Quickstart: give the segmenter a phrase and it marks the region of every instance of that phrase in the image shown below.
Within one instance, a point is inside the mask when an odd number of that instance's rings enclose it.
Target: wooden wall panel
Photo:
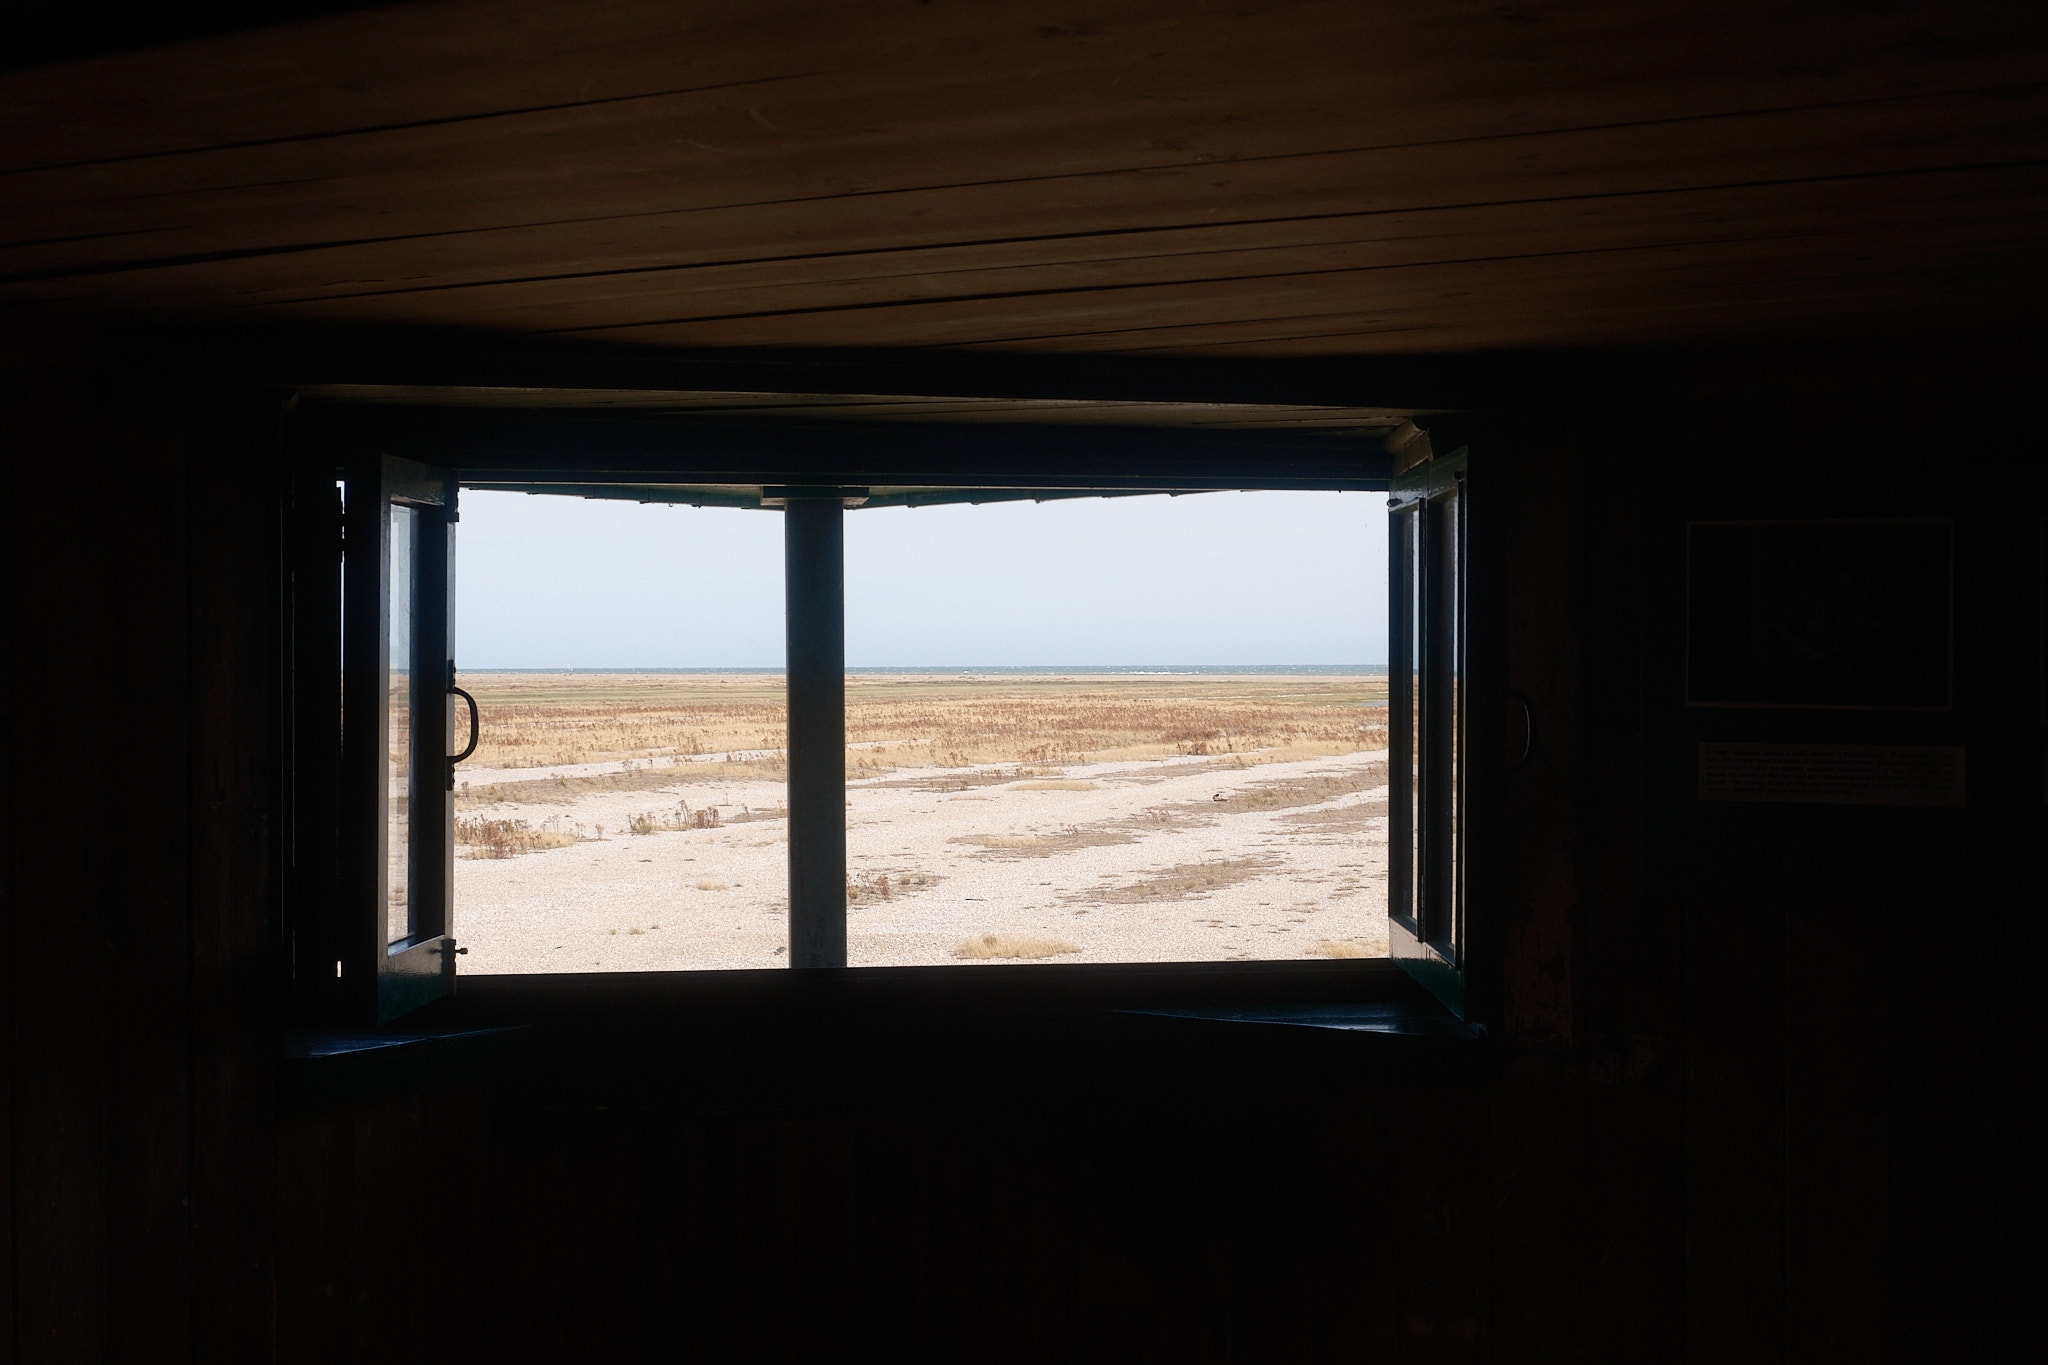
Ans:
[[[1516,441],[1510,680],[1541,703],[1547,761],[1525,779],[1503,882],[1518,894],[1501,1032],[1480,1051],[1392,1058],[1355,1038],[1165,1021],[921,1025],[599,1029],[496,1077],[315,1107],[274,1094],[274,683],[279,499],[264,410],[152,399],[97,375],[4,371],[6,992],[11,1350],[16,1359],[674,1358],[677,1354],[1051,1359],[1107,1351],[1166,1359],[1868,1359],[1981,1359],[2033,1343],[2031,1253],[2006,1250],[2037,1200],[2039,781],[2039,476],[2025,394],[1928,379],[1910,356],[1852,385],[1791,393],[1763,362],[1666,407],[1632,392]],[[1712,812],[1692,800],[1687,752],[1703,721],[1677,704],[1687,515],[1864,515],[1905,509],[1962,516],[1959,713],[1898,723],[1953,727],[1972,747],[1973,801],[1965,813]],[[1876,723],[1776,716],[1760,727]],[[1581,392],[1629,387],[1604,369]]]
[[[12,472],[10,772],[12,993],[16,1346],[21,1360],[149,1359],[163,1343],[185,1341],[189,1312],[186,1213],[189,1191],[187,1032],[189,1025],[185,709],[185,453],[176,437],[119,413],[71,377],[45,372],[10,376]]]
[[[268,1084],[276,1046],[269,977],[268,813],[275,788],[275,499],[249,478],[246,429],[71,372],[16,370],[8,374],[9,513],[8,900],[10,939],[10,1106],[15,1358],[23,1360],[261,1360],[269,1350]]]
[[[1811,901],[1787,914],[1785,950],[1800,983],[1788,996],[1785,1015],[1786,1355],[1794,1361],[1847,1361],[1882,1359],[1890,1344],[1889,1322],[1893,1076],[1882,1049],[1861,1045],[1861,1040],[1887,1038],[1899,943],[1915,935],[1908,914],[1871,914],[1866,906]]]
[[[399,1094],[292,1113],[283,1131],[285,1243],[319,1258],[318,1294],[281,1321],[280,1355],[309,1361],[428,1346],[460,1356],[541,1360],[573,1353],[624,1361],[693,1357],[767,1359],[1286,1361],[1347,1358],[1478,1359],[1487,1317],[1467,1268],[1485,1253],[1468,1235],[1486,1208],[1484,1119],[1447,1086],[1360,1059],[1378,1050],[1297,1030],[1264,1030],[1255,1042],[1172,1030],[1143,1042],[1108,1020],[1033,1044],[1043,1075],[1002,1070],[1020,1041],[965,1026],[954,1041],[998,1069],[989,1101],[928,1085],[924,1102],[853,1102],[790,1082],[786,1105],[728,1107],[669,1084],[564,1084],[588,1039],[526,1061],[483,1093]],[[389,1215],[382,1192],[411,1180],[448,1189],[450,1259],[433,1238],[374,1237]],[[605,1059],[621,1077],[672,1068],[678,1040],[656,1026]],[[865,1035],[845,1039],[892,1096],[901,1084]],[[400,1119],[448,1139],[419,1145],[369,1138]],[[423,1317],[404,1299],[430,1280],[443,1311]],[[793,1060],[768,1044],[750,1062],[772,1070]]]
[[[189,1037],[191,1322],[193,1357],[206,1362],[268,1359],[272,1343],[275,1066],[283,987],[278,918],[282,733],[279,716],[281,645],[281,484],[277,404],[258,397],[193,412],[189,492],[188,711],[181,724],[189,749],[190,965],[193,996]]]

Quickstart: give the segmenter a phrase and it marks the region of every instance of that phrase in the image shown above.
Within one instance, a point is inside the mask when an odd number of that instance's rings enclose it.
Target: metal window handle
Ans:
[[[462,698],[469,708],[469,737],[467,746],[459,753],[449,757],[451,780],[454,766],[470,757],[478,746],[480,730],[479,712],[477,704],[472,695],[450,682],[448,689],[449,694]]]

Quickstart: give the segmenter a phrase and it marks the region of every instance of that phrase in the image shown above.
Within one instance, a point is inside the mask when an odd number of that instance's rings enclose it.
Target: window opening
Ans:
[[[783,518],[773,513],[469,490],[463,500],[464,570],[457,586],[460,681],[479,703],[479,748],[456,772],[454,881],[465,974],[775,968],[787,965],[787,769],[783,665]]]
[[[1387,788],[1383,506],[1372,494],[1221,493],[859,511],[848,516],[848,962],[859,965],[1037,962],[1160,962],[1384,956]]]
[[[402,943],[415,931],[414,906],[407,890],[413,877],[414,846],[410,835],[418,759],[410,717],[423,698],[412,664],[411,648],[416,508],[395,504],[390,510],[388,557],[389,652],[385,715],[387,742],[387,854],[386,891],[387,943]]]
[[[611,496],[472,490],[463,496],[464,574],[455,576],[456,491],[447,472],[387,459],[352,472],[343,490],[346,560],[329,599],[344,618],[344,674],[385,681],[343,701],[341,843],[376,850],[374,888],[344,875],[339,900],[377,907],[381,959],[328,956],[351,1000],[377,977],[379,1018],[394,1017],[446,987],[457,951],[466,974],[855,966],[1315,959],[1387,955],[1389,892],[1429,946],[1459,951],[1458,802],[1462,650],[1462,545],[1456,495],[1380,520],[1376,496],[1291,493],[1117,495],[857,509],[856,490],[767,490],[761,508],[644,505]],[[834,699],[829,771],[836,851],[812,835],[810,863],[791,851],[790,809],[825,810],[817,793],[793,803],[784,623],[806,617],[837,636],[807,669]],[[806,902],[845,942],[806,949],[791,868],[833,874]],[[807,607],[784,565],[829,560],[844,580]],[[832,555],[798,555],[804,525],[835,540]],[[780,509],[831,492],[808,521]],[[375,790],[375,821],[352,793]]]
[[[1387,646],[1379,500],[1367,494],[1214,494],[853,510],[845,513],[844,836],[845,962],[853,966],[1320,958],[1386,955]],[[481,743],[456,776],[454,882],[466,973],[771,968],[790,964],[789,759],[782,628],[788,514],[473,491],[464,495],[464,573],[458,585],[462,682],[480,704]]]

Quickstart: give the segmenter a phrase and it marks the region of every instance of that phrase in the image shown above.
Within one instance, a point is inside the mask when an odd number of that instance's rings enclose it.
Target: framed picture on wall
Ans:
[[[1948,710],[1952,703],[1953,522],[1947,518],[1832,521],[1722,521],[1689,523],[1687,554],[1686,700],[1690,706],[1852,709]]]

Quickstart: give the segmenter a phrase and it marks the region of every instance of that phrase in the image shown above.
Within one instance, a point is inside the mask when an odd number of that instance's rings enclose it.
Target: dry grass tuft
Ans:
[[[728,889],[728,884],[721,881],[706,879],[695,882],[695,890],[711,892]]]
[[[964,941],[952,954],[957,958],[976,960],[1003,959],[1034,959],[1081,952],[1079,947],[1065,940],[1016,934],[984,933]]]
[[[1019,780],[1047,776],[1040,770],[1022,767],[1016,768],[986,767],[935,776],[929,775],[907,778],[864,782],[864,786],[878,788],[908,788],[926,792],[943,793],[967,792],[975,788],[1008,784]],[[961,766],[940,764],[935,766]]]
[[[1070,902],[1101,904],[1130,904],[1191,899],[1252,879],[1278,865],[1278,859],[1259,856],[1176,865],[1150,874],[1135,882],[1097,886],[1065,898]]]
[[[1029,835],[978,835],[958,836],[948,841],[988,849],[1010,851],[1052,851],[1056,845],[1053,840],[1044,836],[1033,834]]]
[[[1207,807],[1217,814],[1274,811],[1323,804],[1345,796],[1387,785],[1387,767],[1380,763],[1374,763],[1356,772],[1271,780],[1238,787],[1224,787]]]
[[[720,828],[723,824],[718,806],[711,806],[692,811],[687,801],[681,801],[675,811],[638,813],[629,818],[628,829],[632,835],[649,835],[657,832]]]
[[[896,874],[882,873],[863,874],[849,877],[846,886],[847,901],[849,905],[878,901],[888,901],[899,895],[911,894],[937,885],[941,878],[930,874],[913,872]]]
[[[1100,789],[1101,784],[1093,781],[1079,780],[1045,780],[1020,782],[1015,785],[1013,790],[1026,791],[1090,791]]]
[[[1383,955],[1366,944],[1356,940],[1325,940],[1314,945],[1310,951],[1330,958],[1353,959],[1377,957]]]
[[[1380,801],[1357,803],[1330,809],[1299,811],[1279,817],[1289,825],[1328,834],[1344,834],[1370,830],[1382,830],[1389,813],[1388,803]]]
[[[504,859],[528,853],[568,847],[579,841],[579,834],[574,828],[562,829],[558,818],[550,818],[537,827],[522,819],[457,819],[456,824],[456,843],[466,849],[463,856],[468,859]]]
[[[1136,842],[1137,836],[1125,821],[1093,826],[1072,826],[1049,834],[1033,833],[1019,835],[999,834],[954,836],[949,842],[977,847],[990,854],[1003,857],[1045,857],[1081,848],[1120,845]]]

